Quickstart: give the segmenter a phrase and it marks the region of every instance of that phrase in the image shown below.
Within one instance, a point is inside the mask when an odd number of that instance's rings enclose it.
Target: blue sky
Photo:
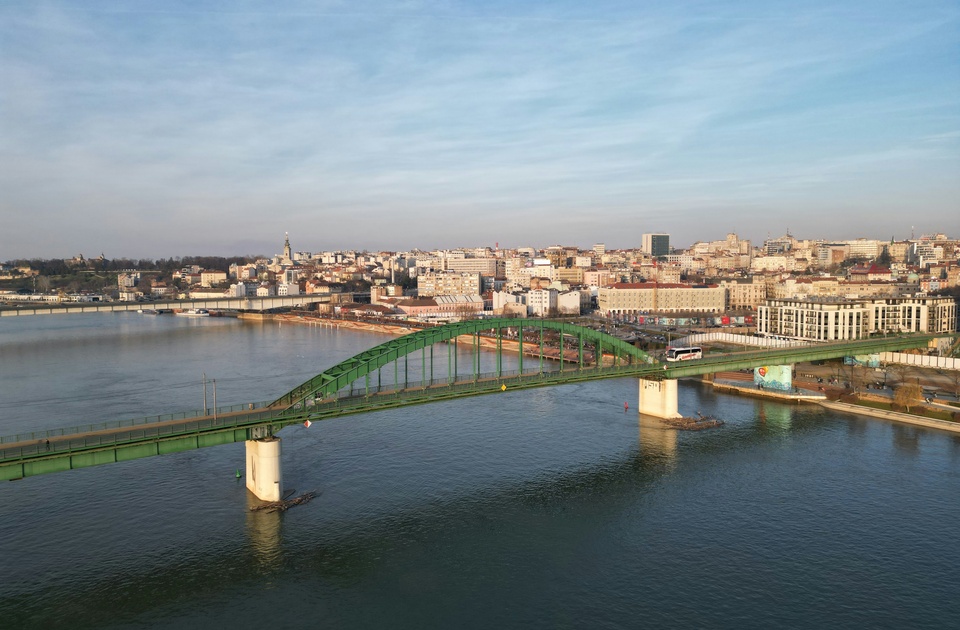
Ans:
[[[149,258],[201,254],[278,253],[286,231],[297,250],[552,245],[637,247],[644,232],[668,232],[675,246],[723,238],[730,230],[755,241],[789,232],[800,238],[900,238],[937,231],[960,238],[960,3],[955,1],[743,2],[176,2],[0,2],[0,258],[94,256]]]

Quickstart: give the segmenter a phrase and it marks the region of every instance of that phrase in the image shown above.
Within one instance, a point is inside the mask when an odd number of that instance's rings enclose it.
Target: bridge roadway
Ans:
[[[201,299],[191,300],[171,300],[136,302],[73,302],[56,304],[31,302],[7,303],[0,305],[0,317],[35,315],[93,313],[138,311],[143,309],[166,310],[204,309],[209,310],[264,311],[273,309],[290,308],[302,305],[318,303],[330,303],[333,294],[308,294],[310,295],[287,296]]]
[[[702,359],[684,362],[585,367],[576,365],[571,369],[517,373],[485,374],[451,383],[444,379],[410,384],[403,388],[384,387],[333,396],[326,399],[303,398],[290,405],[271,403],[250,403],[219,408],[213,415],[199,412],[40,432],[0,439],[0,480],[18,479],[23,477],[267,437],[289,425],[393,408],[478,395],[610,378],[635,377],[649,379],[678,378],[760,366],[796,363],[926,346],[935,335],[905,335],[865,340],[769,350],[753,350],[721,354],[709,354]]]

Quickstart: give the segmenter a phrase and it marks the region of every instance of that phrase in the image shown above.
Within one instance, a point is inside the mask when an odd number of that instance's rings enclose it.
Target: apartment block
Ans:
[[[639,283],[617,283],[610,287],[601,287],[598,291],[598,307],[605,315],[616,314],[635,314],[653,312],[723,312],[726,308],[726,288],[716,285],[698,285]]]
[[[481,273],[433,272],[418,276],[417,280],[418,292],[419,297],[428,297],[440,295],[466,295],[481,294]]]
[[[826,299],[781,300],[771,299],[759,307],[756,320],[757,332],[761,334],[816,341],[852,340],[865,338],[872,333],[920,332],[925,333],[951,333],[956,331],[956,303],[950,297],[911,297],[864,300]]]

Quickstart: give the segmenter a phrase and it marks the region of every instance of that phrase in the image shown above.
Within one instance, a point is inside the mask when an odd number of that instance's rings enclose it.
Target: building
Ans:
[[[138,285],[141,277],[139,272],[135,272],[131,273],[118,273],[118,288],[121,290],[130,289]]]
[[[211,270],[203,270],[200,274],[200,285],[208,288],[217,285],[223,284],[227,282],[227,273],[223,271]]]
[[[440,295],[472,295],[481,293],[482,281],[480,273],[434,272],[429,272],[417,277],[418,295],[422,297],[428,297]]]
[[[649,233],[642,235],[641,246],[641,250],[646,254],[653,257],[667,256],[670,252],[669,241],[669,235],[662,233]]]
[[[858,259],[873,260],[877,258],[883,250],[883,245],[880,241],[861,238],[853,240],[845,241],[849,248],[849,257]]]
[[[754,310],[764,303],[767,297],[767,286],[763,277],[755,277],[742,280],[727,280],[721,281],[721,286],[727,290],[727,306],[731,309],[747,309]]]
[[[606,285],[612,282],[610,270],[602,269],[604,270],[585,270],[583,276],[583,284],[597,287]]]
[[[871,334],[908,332],[931,333],[952,333],[956,331],[956,303],[950,297],[907,297],[854,300],[821,298],[805,299],[771,299],[758,308],[756,321],[758,334],[816,341],[852,340],[866,338]]]
[[[447,271],[459,273],[477,273],[483,276],[489,276],[497,278],[503,278],[505,274],[505,261],[501,259],[492,258],[472,258],[452,259],[446,260],[446,267]]]
[[[527,314],[540,317],[552,316],[557,312],[558,296],[559,292],[554,289],[535,289],[527,292],[526,303],[527,301]]]
[[[579,315],[590,308],[591,296],[590,291],[572,290],[560,292],[557,297],[557,309],[559,314],[564,315]]]
[[[483,311],[484,303],[483,298],[478,295],[446,295],[433,298],[409,298],[398,301],[396,305],[397,310],[407,315],[424,319],[435,319],[439,318],[451,320],[458,320],[472,317]]]
[[[850,246],[845,243],[822,243],[817,250],[817,257],[819,265],[825,267],[840,264],[850,256]]]
[[[526,305],[526,294],[501,291],[494,291],[492,295],[492,307],[495,316],[506,316],[523,313],[524,318],[527,314]]]
[[[660,284],[656,283],[618,283],[608,287],[598,288],[598,308],[604,315],[621,314],[637,314],[655,312],[723,312],[726,308],[726,290],[723,286],[712,285]]]

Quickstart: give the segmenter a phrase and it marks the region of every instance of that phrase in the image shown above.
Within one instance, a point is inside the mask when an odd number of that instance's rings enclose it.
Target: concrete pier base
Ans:
[[[280,438],[273,436],[268,438],[246,441],[246,486],[255,496],[264,501],[280,501],[282,492],[281,463],[281,442]]]
[[[651,380],[639,379],[639,413],[664,418],[682,418],[678,411],[678,388],[676,379]]]

